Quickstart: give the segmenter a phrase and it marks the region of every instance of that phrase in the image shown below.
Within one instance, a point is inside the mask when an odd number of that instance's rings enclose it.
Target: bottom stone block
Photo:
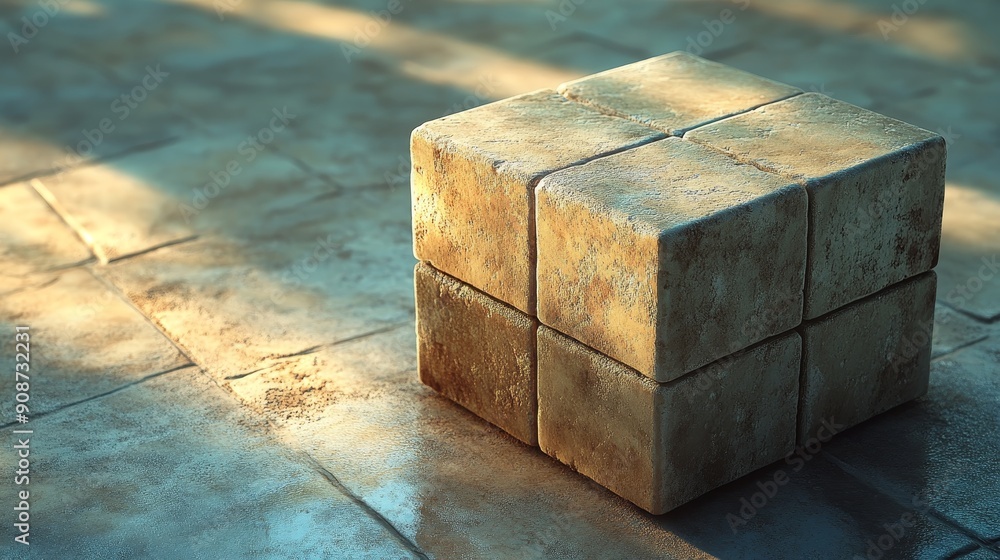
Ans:
[[[539,443],[541,450],[651,513],[659,515],[788,454],[793,450],[801,352],[801,338],[794,332],[774,338],[670,382],[661,384],[543,325],[538,330],[538,413]]]
[[[818,433],[825,422],[843,429],[856,425],[896,406],[924,395],[928,386],[937,278],[933,271],[900,283],[803,325],[799,328],[803,339],[803,353],[798,440],[801,444],[811,438],[827,435]]]
[[[531,317],[484,294],[457,280],[421,263],[414,269],[419,379],[425,384],[525,443],[537,446],[536,351],[537,322]]]

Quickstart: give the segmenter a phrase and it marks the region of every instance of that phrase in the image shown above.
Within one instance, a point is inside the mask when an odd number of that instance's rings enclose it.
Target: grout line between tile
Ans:
[[[33,190],[50,209],[80,240],[87,248],[93,257],[102,262],[106,262],[102,252],[97,248],[91,235],[86,230],[58,201],[54,195],[44,184],[40,179],[34,178],[29,181],[29,185]]]
[[[941,359],[952,355],[960,351],[976,345],[991,338],[988,334],[969,342],[963,344],[955,348],[937,356],[932,357],[931,361],[934,362]]]
[[[959,560],[967,555],[967,554],[983,549],[974,543],[969,543],[949,552],[944,556],[943,556],[938,560]]]
[[[83,161],[62,167],[55,166],[34,171],[0,182],[0,188],[37,179],[45,178],[60,174],[98,165],[125,157],[132,154],[157,149],[177,142],[181,138],[174,136],[151,141],[126,148],[121,151]]]
[[[189,362],[163,371],[151,374],[136,380],[132,381],[108,391],[69,403],[63,405],[55,409],[37,414],[32,416],[30,420],[34,420],[52,415],[76,406],[112,395],[155,378],[187,368],[196,367],[194,363]],[[11,422],[0,426],[0,430],[22,425],[16,422]]]
[[[982,317],[968,311],[959,308],[944,300],[936,300],[936,303],[948,308],[968,318],[972,319],[978,323],[990,325],[1000,323],[1000,315],[987,318]]]
[[[183,348],[179,341],[175,340],[163,327],[140,309],[116,286],[108,279],[99,274],[91,268],[87,268],[91,275],[101,283],[123,302],[132,309],[163,336],[188,362],[201,368],[193,358],[190,352]]]
[[[253,370],[224,377],[223,380],[229,381],[241,379],[256,373],[264,371],[272,368],[279,364],[281,360],[314,353],[325,348],[333,347],[392,331],[405,326],[414,324],[412,321],[393,324],[338,340],[328,343],[312,346],[296,352],[269,358],[275,362]]]
[[[427,560],[428,556],[420,549],[418,545],[400,532],[391,522],[375,509],[343,484],[335,475],[321,464],[310,454],[306,452],[302,452],[312,466],[332,485],[346,497],[389,532],[398,542],[419,558]]]
[[[867,479],[856,469],[844,461],[831,454],[828,450],[823,450],[819,453],[843,472],[865,487],[892,500],[897,505],[907,510],[912,510],[911,506],[892,489],[881,488]],[[967,538],[982,547],[992,551],[998,550],[986,539],[934,507],[929,507],[923,514],[940,524],[950,528],[962,534]]]
[[[122,255],[116,256],[105,261],[100,264],[110,264],[140,256],[165,248],[185,243],[196,240],[200,238],[200,234],[193,234],[183,237],[163,242],[143,249]]]

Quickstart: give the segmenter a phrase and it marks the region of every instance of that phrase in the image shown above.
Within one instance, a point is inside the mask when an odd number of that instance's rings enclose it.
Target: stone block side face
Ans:
[[[548,90],[500,101],[418,126],[411,136],[411,182],[415,257],[529,314],[535,315],[534,261],[535,257],[533,190],[541,176],[603,155],[664,137],[662,133],[637,124],[598,113]]]
[[[477,155],[461,154],[447,148],[441,149],[420,134],[418,129],[412,137],[411,154],[413,169],[411,175],[415,256],[530,314],[534,304],[530,278],[532,270],[530,191],[527,179],[505,176],[486,159]]]
[[[660,328],[656,342],[657,368],[665,373],[659,379],[667,380],[708,364],[770,337],[794,328],[801,323],[806,264],[807,200],[801,191],[792,187],[692,225],[684,229],[668,231],[660,239],[661,288],[658,313]]]
[[[824,420],[846,429],[926,393],[929,379],[931,346],[937,278],[935,272],[929,272],[892,287],[817,320],[806,322],[800,329],[804,341],[798,436],[800,442],[815,437]]]
[[[661,514],[784,456],[793,450],[801,343],[796,333],[779,337],[671,383],[658,384],[627,367],[543,325],[538,330],[539,368],[539,444],[543,451],[653,514]]]
[[[418,357],[418,374],[421,382],[529,445],[537,445],[536,350],[536,321],[532,318],[422,263],[415,266],[415,279]]]
[[[942,137],[910,125],[818,94],[805,94],[693,130],[684,138],[723,150],[737,159],[797,180],[808,188],[810,207],[810,242],[804,313],[806,319],[813,319],[930,269],[936,264],[939,252],[943,206],[946,148]]]
[[[945,143],[939,138],[912,146],[825,180],[809,182],[807,186],[813,204],[810,210],[812,245],[807,267],[809,271],[804,313],[807,319],[815,318],[932,268],[937,264],[940,249],[944,196],[945,164]]]
[[[663,383],[800,324],[806,253],[807,193],[790,181],[737,162],[713,150],[676,138],[670,138],[553,174],[542,180],[536,192],[538,248],[538,320]]]
[[[795,332],[771,339],[744,351],[728,357],[661,387],[658,392],[658,420],[662,429],[660,437],[664,460],[658,511],[667,511],[783,457],[794,450],[802,342]]]
[[[538,310],[540,322],[570,335],[652,376],[656,369],[655,348],[657,320],[658,232],[641,224],[616,217],[602,208],[589,206],[584,199],[572,196],[577,192],[546,186],[537,190],[539,256],[538,263]]]
[[[593,107],[607,114],[629,119],[674,135],[679,135],[692,128],[798,94],[801,90],[683,52],[675,52],[604,72],[561,85],[557,90],[570,99]]]
[[[657,470],[659,445],[654,402],[657,386],[653,381],[545,326],[539,326],[538,334],[539,445],[542,451],[647,511],[653,511],[657,508],[655,487],[659,480]]]

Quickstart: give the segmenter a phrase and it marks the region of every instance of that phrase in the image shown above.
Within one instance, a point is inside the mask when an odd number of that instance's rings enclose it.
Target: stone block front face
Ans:
[[[679,138],[670,138],[552,174],[541,181],[537,191],[538,278],[538,320],[663,383],[800,324],[806,253],[807,202],[805,191],[791,181],[739,163],[721,153]]]
[[[801,93],[799,89],[683,52],[675,52],[614,69],[564,84],[558,90],[570,99],[595,108],[604,113],[628,119],[674,135],[680,135],[692,128]]]
[[[541,450],[653,514],[661,514],[790,453],[794,446],[801,340],[795,332],[768,341],[670,383],[660,384],[615,361],[543,325],[538,330],[538,363],[539,443]]]
[[[946,151],[942,137],[916,127],[818,94],[805,94],[693,130],[684,138],[719,149],[738,159],[802,182],[809,192],[810,240],[804,314],[810,320],[935,267],[940,245]]]
[[[800,329],[803,340],[803,368],[798,438],[803,441],[815,436],[825,420],[829,423],[849,428],[903,403],[924,395],[928,387],[937,277],[934,272],[929,272],[878,293],[814,321],[806,322]]]
[[[422,263],[415,267],[416,322],[418,345],[418,372],[421,382],[529,445],[537,445],[536,366],[536,320]]]
[[[414,253],[417,258],[529,314],[535,314],[534,260],[535,256],[533,191],[538,180],[546,174],[603,155],[664,137],[662,133],[626,120],[607,116],[568,100],[552,91],[542,91],[501,101],[426,123],[414,131],[411,138]]]

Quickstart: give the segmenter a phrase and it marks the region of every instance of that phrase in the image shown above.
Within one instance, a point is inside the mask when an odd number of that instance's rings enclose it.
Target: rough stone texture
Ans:
[[[566,99],[551,91],[541,90],[426,123],[413,131],[411,142],[414,252],[417,258],[533,316],[535,308],[534,264],[535,254],[533,192],[539,179],[550,172],[605,154],[661,138],[663,134],[628,121],[603,115]]]
[[[543,325],[538,335],[539,444],[543,451],[653,514],[663,513],[786,455],[793,449],[801,341],[796,333],[785,334],[670,383],[659,384]]]
[[[529,445],[537,445],[536,351],[535,336],[537,321],[420,262],[414,269],[416,304],[416,327],[418,335],[418,374],[422,382]]]
[[[604,113],[621,117],[658,129],[673,135],[680,135],[695,127],[801,93],[799,89],[683,52],[679,51],[610,70],[561,85],[557,90],[568,98],[595,108]]]
[[[805,191],[789,180],[737,162],[717,151],[675,137],[558,172],[542,180],[537,190],[538,282],[538,320],[663,383],[800,324],[806,255],[807,201]]]
[[[940,248],[946,150],[944,140],[935,134],[818,94],[805,94],[688,132],[685,138],[720,149],[739,159],[802,182],[809,194],[809,255],[804,314],[807,319],[815,318],[934,267]]]
[[[814,436],[824,420],[849,428],[898,405],[924,395],[927,391],[934,319],[934,302],[937,280],[934,272],[928,272],[814,321],[805,323],[800,329],[803,340],[803,355],[798,439],[800,443]]]

